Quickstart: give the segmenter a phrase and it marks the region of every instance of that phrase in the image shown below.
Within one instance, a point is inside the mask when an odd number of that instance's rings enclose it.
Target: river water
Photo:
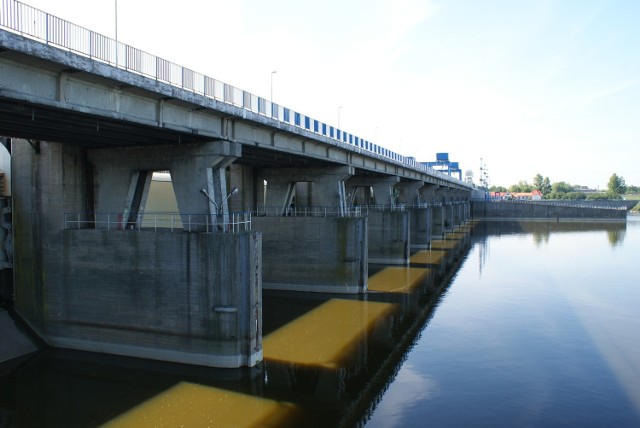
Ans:
[[[491,427],[635,427],[640,426],[640,288],[636,285],[640,250],[640,219],[631,216],[627,223],[601,223],[485,222],[470,225],[433,242],[433,249],[413,254],[410,267],[370,266],[370,292],[365,296],[264,292],[264,363],[253,369],[212,369],[64,350],[43,351],[0,380],[0,426],[39,427],[146,426],[242,426]]]

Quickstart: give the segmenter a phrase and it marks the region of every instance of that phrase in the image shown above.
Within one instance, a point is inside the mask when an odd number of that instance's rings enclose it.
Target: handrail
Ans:
[[[416,161],[414,157],[404,156],[364,139],[253,94],[125,44],[60,18],[16,0],[0,0],[0,27],[57,48],[65,49],[103,63],[180,88],[223,103],[250,111],[350,146],[358,151],[428,173],[450,182],[463,183],[459,180]]]
[[[359,207],[349,207],[345,209],[342,209],[338,206],[300,206],[302,207],[292,206],[286,208],[279,206],[260,206],[252,213],[256,216],[265,217],[283,216],[290,217],[358,217],[362,216],[362,212]]]
[[[128,220],[125,214],[121,212],[65,212],[63,229],[92,229],[115,230],[151,230],[155,231],[162,230],[196,232],[210,232],[237,233],[251,231],[252,225],[251,212],[237,212],[225,214],[186,214],[182,213],[150,212],[139,213],[133,221]]]

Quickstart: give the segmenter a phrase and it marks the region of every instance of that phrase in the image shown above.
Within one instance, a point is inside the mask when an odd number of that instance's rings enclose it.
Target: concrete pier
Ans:
[[[145,230],[140,228],[149,171],[165,168],[173,171],[181,161],[193,167],[191,179],[187,177],[188,167],[178,168],[176,192],[182,217],[192,209],[205,209],[202,215],[214,221],[220,211],[200,190],[204,185],[211,190],[211,198],[222,202],[224,169],[215,179],[216,159],[224,161],[234,148],[224,143],[182,149],[167,148],[166,152],[142,148],[130,149],[118,156],[98,150],[41,141],[36,146],[24,140],[14,140],[12,158],[14,175],[13,222],[16,244],[14,261],[16,289],[15,309],[47,343],[55,346],[186,363],[226,367],[252,366],[261,360],[261,252],[261,235],[255,232],[232,234],[181,229]],[[105,225],[99,223],[99,213],[91,213],[93,206],[113,212],[116,222]]]
[[[367,232],[367,219],[362,217],[334,217],[255,217],[251,220],[255,228],[261,231],[263,239],[263,288],[272,289],[340,293],[365,293],[368,275]]]
[[[380,211],[370,210],[367,214],[368,218],[369,240],[369,263],[396,265],[408,265],[410,254],[409,211]]]

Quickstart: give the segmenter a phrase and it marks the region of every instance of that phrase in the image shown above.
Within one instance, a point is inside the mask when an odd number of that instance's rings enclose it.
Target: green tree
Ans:
[[[608,184],[608,190],[612,193],[617,195],[624,194],[626,190],[626,184],[624,178],[618,176],[614,173],[610,178]]]
[[[552,184],[552,192],[555,193],[568,193],[573,191],[573,186],[568,183],[564,182],[557,182]]]
[[[506,192],[507,190],[508,189],[502,186],[496,186],[494,185],[490,187],[489,191],[492,192]]]
[[[542,191],[542,188],[544,179],[542,175],[538,173],[534,178],[533,181],[533,186],[534,186],[536,190],[538,190]]]
[[[541,191],[543,195],[545,195],[549,193],[551,193],[552,189],[552,185],[551,185],[549,177],[545,177],[543,180],[541,187],[539,190]]]
[[[512,192],[519,192],[517,193],[524,192],[522,193],[530,192],[534,190],[534,186],[530,184],[529,184],[525,181],[521,180],[516,184],[509,187],[509,191]]]

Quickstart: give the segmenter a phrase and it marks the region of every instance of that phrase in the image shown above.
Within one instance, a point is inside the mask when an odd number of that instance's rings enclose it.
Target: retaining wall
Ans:
[[[622,209],[569,206],[562,206],[553,204],[505,201],[495,202],[472,201],[472,214],[474,219],[485,218],[490,218],[505,219],[509,218],[530,219],[560,220],[577,219],[621,220],[622,221],[626,220],[626,210]]]

